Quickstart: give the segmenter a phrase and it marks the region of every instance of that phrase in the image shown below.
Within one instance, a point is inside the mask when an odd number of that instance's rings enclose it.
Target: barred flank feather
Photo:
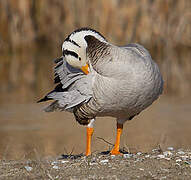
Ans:
[[[92,97],[87,103],[82,103],[84,104],[75,107],[73,112],[75,116],[77,122],[78,121],[81,125],[85,125],[89,124],[90,120],[96,117],[97,113],[98,113],[100,108],[99,107],[98,105]]]

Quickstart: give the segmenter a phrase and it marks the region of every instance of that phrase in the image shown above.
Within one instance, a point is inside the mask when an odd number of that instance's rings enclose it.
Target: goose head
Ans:
[[[88,28],[82,28],[74,31],[65,39],[62,45],[62,50],[63,56],[65,59],[67,63],[76,68],[78,68],[82,70],[85,74],[88,74],[89,72],[88,60],[87,53],[87,46],[88,48],[87,38],[85,37],[91,36],[95,38],[101,42],[107,42],[105,38],[98,32],[92,29]]]

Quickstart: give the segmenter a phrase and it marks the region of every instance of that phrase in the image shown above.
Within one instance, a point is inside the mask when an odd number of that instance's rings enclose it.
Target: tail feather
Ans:
[[[37,103],[38,103],[50,100],[52,99],[50,97],[49,99],[46,95],[45,97],[37,101]]]

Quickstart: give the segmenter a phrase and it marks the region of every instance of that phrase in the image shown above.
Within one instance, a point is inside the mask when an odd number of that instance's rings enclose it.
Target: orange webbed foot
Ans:
[[[112,149],[110,152],[111,155],[122,155],[122,153],[119,153],[121,152],[115,149]]]

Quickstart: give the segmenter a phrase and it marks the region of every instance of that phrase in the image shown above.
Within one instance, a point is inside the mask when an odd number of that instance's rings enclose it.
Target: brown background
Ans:
[[[126,123],[122,141],[122,147],[127,147],[132,151],[137,150],[148,151],[159,144],[164,147],[168,146],[183,147],[190,147],[191,103],[190,99],[191,83],[191,1],[187,0],[175,1],[177,0],[144,0],[140,1],[130,0],[94,0],[90,1],[82,0],[76,1],[64,0],[45,1],[41,0],[18,0],[14,1],[8,0],[6,1],[0,1],[0,159],[2,155],[7,158],[34,157],[36,151],[41,155],[52,155],[71,152],[74,147],[74,153],[84,152],[85,138],[85,131],[84,127],[78,125],[71,114],[65,113],[58,113],[46,114],[42,112],[42,105],[35,104],[36,100],[54,87],[52,78],[53,76],[53,66],[52,59],[61,55],[61,44],[67,35],[77,28],[87,26],[95,29],[103,34],[110,42],[120,45],[136,42],[141,44],[147,48],[159,66],[163,75],[165,83],[164,95],[147,110],[142,113],[132,121]],[[94,138],[93,151],[99,151],[108,150],[109,146],[100,140],[96,139],[97,136],[102,137],[110,142],[114,142],[115,126],[115,121],[108,118],[105,119],[101,118],[96,122],[96,132]]]

